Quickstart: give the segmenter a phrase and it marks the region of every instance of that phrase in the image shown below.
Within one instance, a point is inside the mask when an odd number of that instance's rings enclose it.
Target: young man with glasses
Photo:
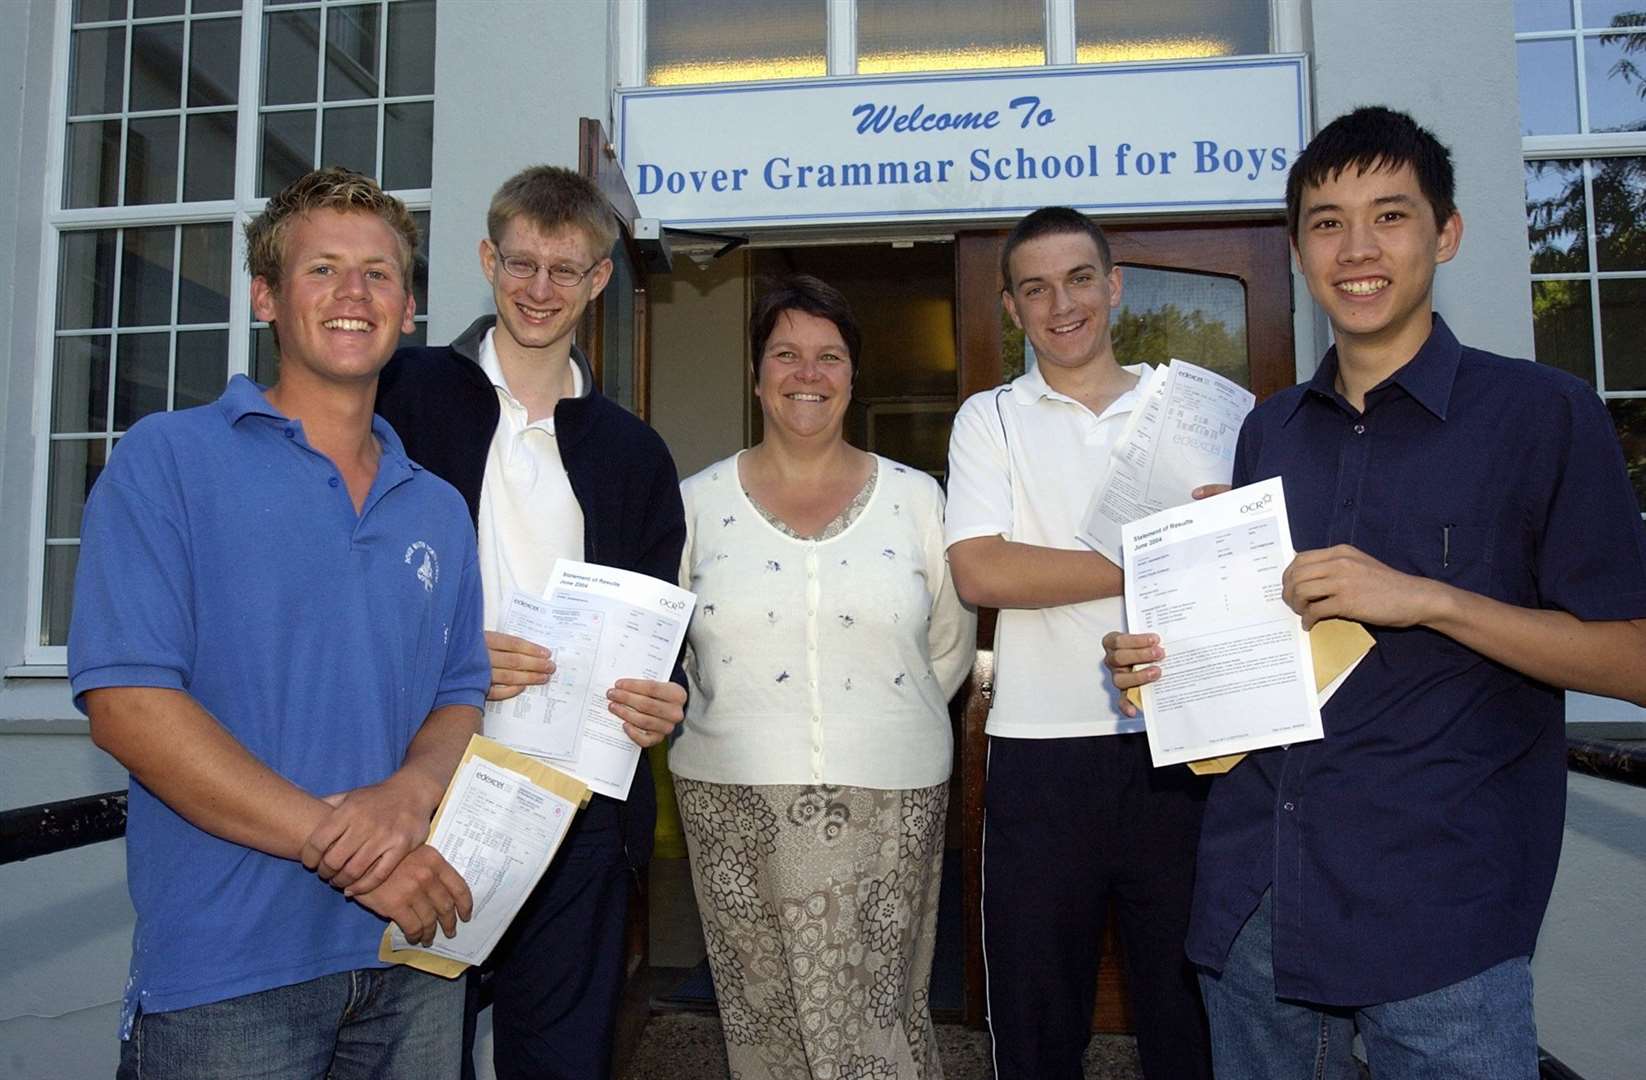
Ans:
[[[477,527],[491,673],[490,700],[511,698],[555,671],[548,650],[495,631],[513,589],[541,595],[557,557],[579,559],[674,580],[686,531],[676,471],[661,437],[598,391],[587,358],[572,342],[577,324],[611,277],[616,225],[611,207],[590,181],[567,169],[538,165],[510,178],[493,197],[478,255],[498,313],[478,319],[448,347],[403,348],[383,373],[376,408],[402,434],[409,455],[462,492]],[[597,795],[575,821],[561,851],[486,966],[491,978],[497,1076],[577,1080],[609,1074],[615,1017],[624,979],[624,929],[632,879],[649,859],[656,812],[653,785],[642,758],[626,802]],[[635,743],[645,748],[660,742],[682,719],[686,691],[677,683],[620,679],[608,705]],[[472,1046],[480,986],[472,976],[466,1037]]]

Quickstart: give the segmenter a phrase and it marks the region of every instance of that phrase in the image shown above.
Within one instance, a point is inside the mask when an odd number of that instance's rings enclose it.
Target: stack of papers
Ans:
[[[1110,471],[1086,512],[1077,538],[1121,566],[1123,525],[1190,500],[1195,487],[1230,483],[1235,447],[1242,421],[1256,403],[1252,393],[1212,371],[1175,358],[1164,367],[1149,368],[1138,388],[1142,401],[1133,411],[1112,455]]]
[[[1323,738],[1319,704],[1339,686],[1371,645],[1371,637],[1358,625],[1344,622],[1321,634],[1327,655],[1316,661],[1312,637],[1282,598],[1282,573],[1295,557],[1281,479],[1275,478],[1171,509],[1124,526],[1125,600],[1129,632],[1158,634],[1166,654],[1160,679],[1143,687],[1140,695],[1153,762],[1157,766],[1238,755],[1254,750]]]
[[[542,598],[515,591],[503,613],[499,630],[549,648],[557,669],[547,684],[529,687],[515,698],[486,704],[484,734],[509,748],[544,760],[585,782],[593,791],[620,800],[626,799],[641,749],[627,736],[619,719],[608,710],[607,692],[620,677],[668,681],[679,656],[696,599],[694,594],[647,575],[565,559],[556,562]]]
[[[464,879],[474,899],[471,920],[459,923],[456,935],[448,938],[438,929],[430,947],[411,944],[394,924],[384,931],[378,958],[388,963],[404,963],[451,979],[486,959],[550,864],[576,811],[588,801],[589,788],[574,778],[478,735],[473,736],[435,815],[428,841]]]

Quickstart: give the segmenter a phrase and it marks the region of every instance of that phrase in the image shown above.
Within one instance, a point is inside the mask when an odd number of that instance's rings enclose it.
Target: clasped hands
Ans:
[[[417,791],[412,780],[398,773],[379,783],[326,796],[322,799],[331,809],[305,841],[300,858],[306,867],[369,910],[396,923],[409,941],[426,946],[433,943],[436,926],[449,938],[455,935],[458,920],[468,921],[472,914],[472,895],[461,875],[426,840],[435,802]]]

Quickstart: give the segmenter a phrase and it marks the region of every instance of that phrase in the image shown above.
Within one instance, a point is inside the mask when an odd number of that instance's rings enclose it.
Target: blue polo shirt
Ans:
[[[1358,1006],[1401,999],[1451,984],[1533,949],[1555,875],[1563,831],[1566,779],[1563,691],[1512,671],[1429,629],[1367,626],[1377,644],[1323,710],[1324,740],[1256,753],[1213,785],[1205,815],[1188,949],[1195,962],[1219,970],[1236,934],[1267,888],[1273,888],[1273,961],[1278,995],[1326,1005]],[[1242,428],[1234,473],[1236,486],[1281,476],[1297,550],[1350,544],[1399,571],[1429,577],[1518,606],[1562,610],[1589,621],[1646,618],[1646,539],[1609,414],[1591,388],[1559,370],[1463,347],[1437,316],[1429,340],[1409,363],[1367,394],[1359,413],[1334,390],[1337,354],[1329,351],[1314,378],[1259,405]]]
[[[86,504],[67,656],[77,706],[88,690],[128,685],[186,690],[263,764],[317,796],[381,781],[398,768],[412,739],[432,709],[453,704],[480,706],[489,681],[475,540],[464,502],[448,484],[409,461],[389,424],[373,417],[383,456],[360,515],[332,462],[309,445],[300,422],[279,415],[253,381],[237,376],[215,404],[146,418],[121,439]],[[212,837],[180,818],[135,779],[130,784],[127,837],[128,883],[137,917],[122,1028],[128,1034],[134,1009],[161,1013],[377,964],[377,941],[386,923],[295,863]]]

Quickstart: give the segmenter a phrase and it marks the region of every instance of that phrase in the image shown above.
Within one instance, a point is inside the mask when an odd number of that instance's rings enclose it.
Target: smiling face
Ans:
[[[373,212],[324,209],[311,211],[292,221],[286,231],[280,283],[272,283],[262,276],[253,279],[251,290],[254,313],[277,327],[282,385],[302,381],[357,382],[373,380],[395,350],[402,333],[414,331],[415,300],[405,279],[401,240],[394,230]]]
[[[492,286],[498,318],[499,347],[506,350],[549,350],[557,352],[568,348],[579,321],[588,304],[604,289],[613,268],[606,252],[592,250],[592,243],[582,230],[568,224],[546,232],[519,215],[509,221],[495,245],[489,238],[480,242],[480,255],[483,272]],[[518,257],[537,263],[537,272],[530,278],[516,278],[506,271],[501,260]],[[562,286],[549,279],[549,269],[567,267],[574,273],[589,271],[576,286]]]
[[[778,317],[758,363],[755,391],[767,426],[797,437],[831,436],[841,437],[845,412],[851,397],[852,361],[839,328],[830,320],[793,309],[783,311]]]
[[[1455,257],[1462,236],[1462,220],[1455,212],[1445,222],[1439,222],[1410,165],[1361,171],[1350,168],[1302,191],[1294,253],[1311,294],[1328,316],[1341,351],[1378,349],[1402,364],[1418,351],[1432,330],[1432,288],[1437,265]]]
[[[1046,235],[1023,243],[1011,253],[1011,286],[1003,293],[1004,306],[1016,325],[1024,331],[1035,351],[1037,362],[1061,369],[1079,369],[1102,357],[1112,358],[1109,318],[1121,302],[1121,270],[1117,267],[1106,270],[1096,244],[1084,231]]]

